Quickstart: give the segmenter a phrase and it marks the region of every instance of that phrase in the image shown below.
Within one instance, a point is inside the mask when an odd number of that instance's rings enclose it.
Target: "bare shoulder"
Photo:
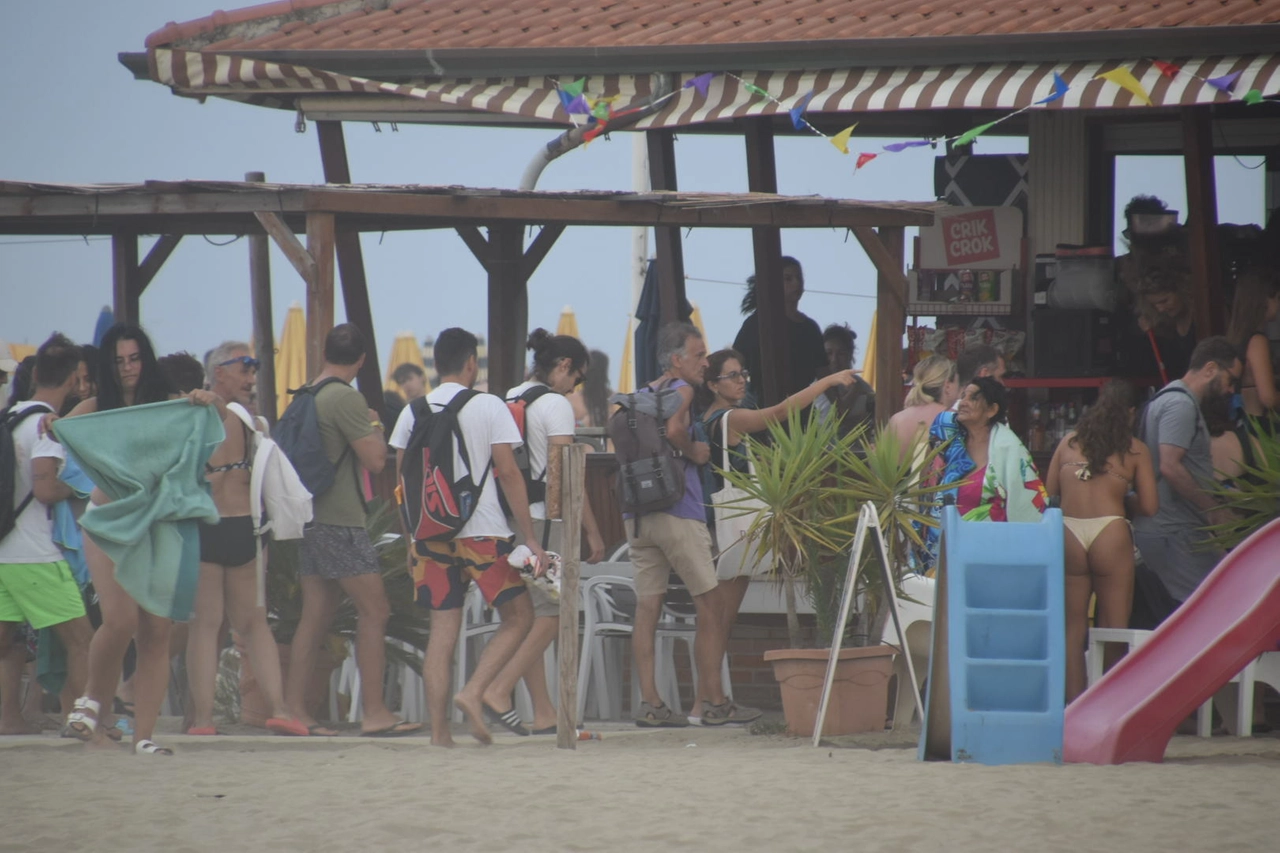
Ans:
[[[98,411],[97,396],[85,399],[75,406],[65,417],[72,417],[87,414],[95,413]]]

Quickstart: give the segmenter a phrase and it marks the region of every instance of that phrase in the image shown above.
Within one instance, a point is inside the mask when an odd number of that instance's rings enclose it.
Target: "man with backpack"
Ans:
[[[406,535],[411,539],[410,564],[418,605],[432,610],[431,632],[422,669],[434,746],[453,746],[448,705],[452,665],[468,588],[473,579],[502,622],[477,662],[474,674],[454,697],[454,704],[466,714],[473,736],[483,744],[492,742],[485,720],[484,691],[517,650],[533,624],[533,608],[522,577],[508,560],[518,542],[527,548],[538,576],[545,572],[548,558],[533,531],[524,479],[513,452],[523,441],[506,403],[497,396],[473,391],[478,375],[478,340],[472,333],[457,327],[444,330],[435,341],[434,360],[441,379],[437,388],[402,411],[389,441],[396,450]],[[519,534],[514,537],[498,500],[500,486]]]
[[[690,721],[667,706],[657,691],[655,675],[656,630],[672,569],[683,581],[695,603],[697,626],[694,649],[702,706],[700,716],[704,726],[749,721],[735,716],[737,710],[724,693],[720,676],[724,647],[718,625],[718,584],[698,467],[710,460],[709,444],[694,439],[691,411],[694,387],[701,385],[707,364],[706,344],[694,325],[677,321],[659,329],[657,355],[664,374],[635,395],[617,395],[612,399],[624,408],[612,417],[609,428],[620,464],[619,483],[634,572],[637,604],[632,643],[642,700],[635,724],[644,727],[683,727]],[[657,417],[649,413],[650,405],[657,403]]]
[[[1223,553],[1208,545],[1205,527],[1230,520],[1230,515],[1204,486],[1214,481],[1210,433],[1199,408],[1204,401],[1231,394],[1243,370],[1237,349],[1222,335],[1202,340],[1191,353],[1189,369],[1182,378],[1169,383],[1148,403],[1140,419],[1137,431],[1150,450],[1157,475],[1159,510],[1154,516],[1137,515],[1133,522],[1135,544],[1146,566],[1135,573],[1135,601],[1131,627],[1153,629],[1177,608],[1215,567]]]
[[[422,726],[400,720],[385,705],[383,694],[385,662],[385,627],[390,613],[377,554],[367,534],[362,469],[377,474],[386,466],[387,447],[378,413],[366,407],[363,396],[351,386],[364,361],[367,346],[363,335],[355,325],[348,323],[334,327],[325,338],[322,370],[311,384],[298,391],[276,428],[277,441],[314,497],[312,524],[306,528],[299,553],[303,608],[292,644],[290,665],[285,686],[285,702],[313,735],[332,736],[337,732],[318,725],[306,706],[305,693],[314,667],[317,651],[332,622],[341,594],[351,598],[357,613],[356,661],[362,684],[362,735],[379,737],[398,736],[418,731]]]
[[[87,677],[88,647],[93,633],[78,584],[53,537],[52,506],[72,495],[71,487],[57,479],[66,451],[49,435],[39,436],[39,423],[46,414],[60,412],[68,395],[77,387],[83,355],[79,347],[58,333],[39,347],[35,358],[34,395],[0,414],[0,658],[7,654],[16,629],[25,621],[37,630],[52,627],[66,649],[67,674],[63,692],[63,714],[70,710],[70,699],[83,694]],[[25,730],[19,709],[17,719],[0,719],[0,733]],[[19,708],[16,697],[5,697],[5,708]]]

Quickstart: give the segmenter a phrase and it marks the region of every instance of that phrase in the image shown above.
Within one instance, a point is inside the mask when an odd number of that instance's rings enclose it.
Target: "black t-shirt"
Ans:
[[[790,371],[784,382],[782,397],[789,396],[807,387],[821,375],[826,373],[827,361],[821,330],[817,323],[806,315],[801,314],[798,320],[790,320]],[[742,354],[746,363],[744,367],[751,373],[750,394],[759,402],[763,388],[762,362],[758,315],[753,313],[744,320],[732,347]]]

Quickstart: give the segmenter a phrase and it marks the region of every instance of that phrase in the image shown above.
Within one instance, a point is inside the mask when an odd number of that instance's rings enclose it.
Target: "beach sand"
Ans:
[[[350,736],[329,739],[258,736],[158,737],[179,752],[174,758],[136,757],[123,750],[99,753],[50,735],[0,739],[0,851],[383,851],[745,851],[869,850],[922,851],[1263,851],[1280,845],[1280,738],[1175,738],[1164,764],[981,767],[916,761],[913,735],[880,734],[844,739],[814,750],[806,740],[727,729],[640,730],[604,725],[603,740],[580,742],[576,751],[556,750],[553,738],[497,735],[495,745],[483,749],[461,734],[457,750],[432,749],[424,737],[375,740]]]

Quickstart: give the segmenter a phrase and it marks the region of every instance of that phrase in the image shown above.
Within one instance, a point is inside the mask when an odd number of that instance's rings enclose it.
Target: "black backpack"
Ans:
[[[14,434],[18,427],[28,416],[54,412],[46,404],[35,404],[17,412],[7,409],[0,413],[0,541],[8,536],[16,526],[18,519],[35,497],[31,490],[19,501],[16,494],[17,482],[17,461]]]
[[[492,465],[491,459],[477,483],[457,417],[466,404],[481,393],[472,389],[463,389],[438,412],[423,397],[410,404],[415,419],[413,429],[403,453],[400,481],[402,493],[401,510],[406,527],[414,541],[440,541],[453,539],[475,512]],[[466,473],[454,472],[455,448],[466,468]]]
[[[685,491],[685,467],[666,437],[666,421],[679,410],[682,401],[678,389],[661,387],[650,392],[614,395],[609,401],[621,407],[609,420],[608,431],[615,448],[615,455],[619,464],[618,491],[622,511],[637,515],[668,510],[679,502]]]
[[[527,413],[530,406],[545,394],[552,393],[548,386],[538,384],[527,389],[517,397],[507,401],[507,405],[517,426],[523,443],[513,449],[513,455],[524,480],[529,504],[545,501],[546,493],[546,468],[536,476],[532,470],[531,454],[527,439]],[[500,503],[505,514],[512,515],[505,494],[499,489]]]
[[[344,381],[337,377],[330,377],[317,384],[290,391],[294,396],[275,428],[272,437],[294,468],[303,484],[316,498],[333,487],[338,470],[351,448],[347,444],[336,463],[329,460],[325,451],[319,427],[316,405],[316,398],[320,390],[331,384]]]

